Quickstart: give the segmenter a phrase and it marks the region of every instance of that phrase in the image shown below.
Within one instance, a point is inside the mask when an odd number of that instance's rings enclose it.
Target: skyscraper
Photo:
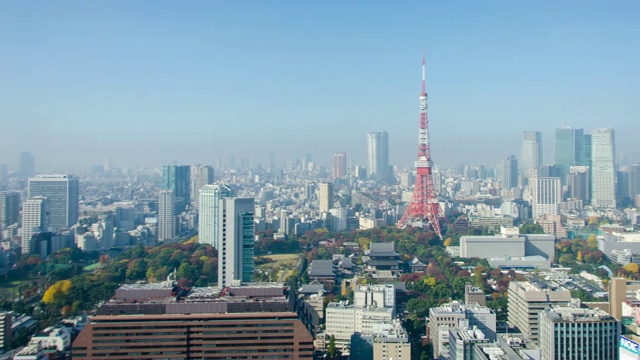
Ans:
[[[222,184],[218,185],[204,185],[199,191],[200,204],[199,211],[199,242],[205,244],[210,244],[219,250],[219,207],[220,199],[233,196],[233,189],[227,185]]]
[[[29,177],[35,175],[35,163],[34,158],[30,152],[26,151],[22,151],[20,154],[19,168],[19,172],[21,176]]]
[[[367,137],[368,171],[369,178],[381,182],[387,182],[389,179],[389,156],[388,133],[385,131],[381,132],[368,132]]]
[[[338,179],[346,177],[346,152],[338,152],[333,155],[333,159],[332,174],[333,179]]]
[[[242,198],[232,197],[221,199],[219,203],[219,235],[220,247],[218,250],[218,286],[221,288],[228,286],[236,282],[252,282],[254,263],[254,210],[254,198]]]
[[[79,214],[79,179],[70,175],[38,175],[28,180],[28,197],[31,198],[39,196],[46,197],[49,203],[49,226],[55,231],[64,228],[69,228],[77,223]]]
[[[514,155],[510,155],[510,156],[502,160],[498,165],[498,179],[501,183],[503,189],[510,189],[518,186],[518,161]]]
[[[548,177],[533,177],[530,182],[532,202],[531,200],[533,216],[534,219],[547,214],[555,215],[559,214],[560,208],[560,204],[562,201],[562,187],[560,178]]]
[[[22,254],[29,254],[31,250],[31,240],[34,234],[48,230],[49,224],[48,218],[49,212],[49,202],[47,197],[38,196],[27,199],[23,204],[22,215]]]
[[[580,165],[585,162],[587,157],[584,153],[585,148],[584,144],[585,138],[583,129],[563,128],[559,129],[556,129],[555,156],[555,163],[560,166],[562,173],[562,179],[563,185],[566,181],[565,177],[569,173],[570,166]]]
[[[163,183],[162,190],[171,190],[174,192],[175,200],[175,206],[174,211],[178,214],[185,210],[186,206],[190,203],[190,198],[191,194],[190,187],[191,186],[190,177],[191,169],[189,165],[165,165],[163,168]]]
[[[632,200],[636,195],[640,195],[640,164],[634,164],[629,169],[629,188],[628,193]]]
[[[571,166],[570,169],[570,173],[567,178],[568,190],[568,197],[574,199],[578,199],[582,200],[584,204],[589,203],[591,194],[590,188],[591,184],[590,177],[590,168],[587,166]]]
[[[199,209],[200,194],[199,190],[206,185],[213,184],[214,178],[214,170],[212,166],[204,165],[195,165],[191,167],[191,173],[190,177],[191,183],[190,189],[191,193],[191,200],[194,205],[195,209]]]
[[[521,168],[525,177],[529,177],[533,176],[533,171],[539,167],[543,163],[542,158],[542,144],[541,133],[536,131],[537,132],[524,132],[524,137],[522,147],[522,151],[520,163]]]
[[[173,190],[161,190],[159,193],[158,209],[157,224],[157,240],[159,242],[171,239],[176,236],[175,229],[175,212],[174,208],[175,204],[175,196]]]
[[[333,185],[330,183],[324,182],[319,184],[319,208],[320,212],[328,212],[332,208],[333,202]]]
[[[614,130],[606,128],[604,129],[592,129],[592,192],[591,201],[593,206],[597,208],[616,208],[616,203],[615,194],[616,186],[615,177],[616,173],[615,164],[615,147]]]
[[[0,194],[0,231],[4,230],[8,226],[13,224],[18,223],[19,219],[20,209],[20,194],[16,192],[8,192],[2,191]]]

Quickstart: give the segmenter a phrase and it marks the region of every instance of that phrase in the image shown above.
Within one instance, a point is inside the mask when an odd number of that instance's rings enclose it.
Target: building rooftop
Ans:
[[[616,321],[612,316],[603,310],[598,308],[588,308],[566,307],[553,307],[544,311],[543,314],[555,322],[569,322],[573,323],[578,322],[595,322],[609,320]]]
[[[331,277],[335,276],[333,268],[333,260],[313,260],[309,267],[309,277]]]

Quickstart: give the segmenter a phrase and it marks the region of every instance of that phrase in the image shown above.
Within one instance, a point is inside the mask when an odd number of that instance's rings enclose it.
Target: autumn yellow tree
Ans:
[[[42,301],[47,304],[59,301],[64,296],[69,293],[72,285],[71,281],[67,280],[62,280],[57,282],[53,285],[44,293]]]
[[[590,234],[587,240],[587,247],[592,250],[597,250],[598,248],[598,242],[595,234],[591,233],[593,234]]]
[[[625,264],[624,268],[628,273],[637,274],[640,269],[640,267],[638,264],[634,263],[630,263],[626,265]]]
[[[583,255],[582,251],[578,251],[578,253],[576,259],[578,262],[582,262],[583,260]]]
[[[452,241],[452,240],[449,236],[444,242],[443,246],[444,245],[446,247],[450,246]]]

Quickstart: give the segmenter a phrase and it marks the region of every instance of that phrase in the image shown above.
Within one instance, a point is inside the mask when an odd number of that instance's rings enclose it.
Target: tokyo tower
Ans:
[[[416,172],[416,176],[414,190],[411,201],[401,220],[397,223],[397,227],[402,228],[408,225],[421,225],[427,221],[439,237],[442,239],[441,229],[439,220],[445,216],[439,204],[433,183],[432,172],[432,161],[430,151],[430,142],[427,112],[427,96],[425,82],[425,61],[423,57],[422,64],[422,90],[420,94],[420,120],[418,148],[418,156],[415,162]]]

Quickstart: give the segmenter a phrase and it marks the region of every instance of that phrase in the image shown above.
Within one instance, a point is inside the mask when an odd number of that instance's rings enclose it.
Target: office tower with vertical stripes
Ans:
[[[231,197],[221,199],[219,203],[219,230],[218,269],[218,286],[221,288],[238,283],[244,283],[251,282],[253,277],[254,263],[254,233],[255,227],[254,223],[255,207],[253,198],[245,198]]]

